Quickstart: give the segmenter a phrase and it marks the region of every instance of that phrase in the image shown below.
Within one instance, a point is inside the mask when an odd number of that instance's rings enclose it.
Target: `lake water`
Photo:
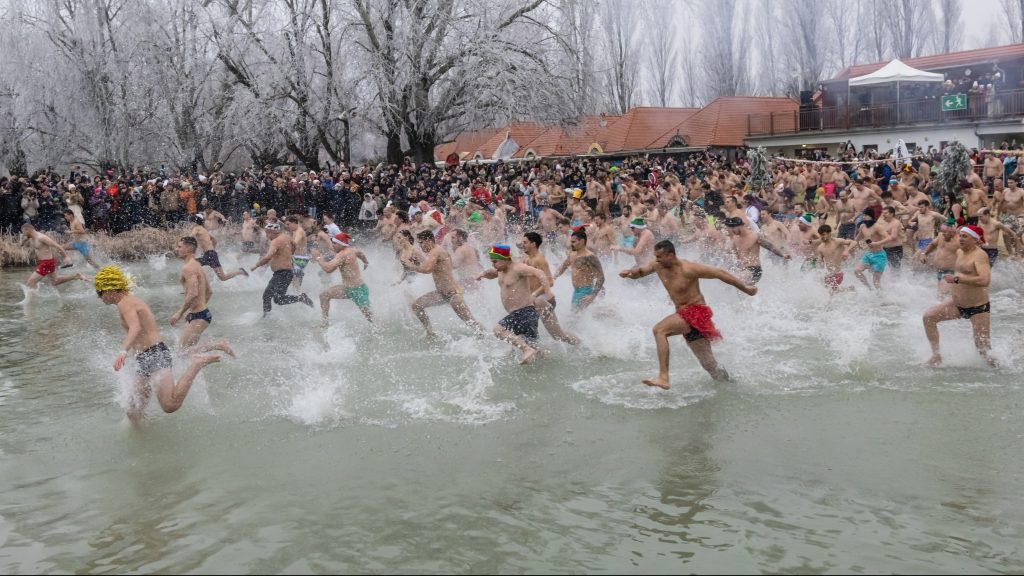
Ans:
[[[1003,368],[988,370],[973,349],[967,322],[946,323],[941,328],[946,367],[924,368],[929,352],[919,317],[935,300],[933,277],[886,274],[884,294],[864,290],[830,299],[817,276],[768,264],[760,293],[752,299],[723,284],[706,283],[705,292],[725,339],[715,351],[736,382],[717,385],[702,371],[679,337],[672,341],[673,390],[661,392],[638,383],[657,369],[651,326],[673,310],[660,286],[609,278],[608,297],[576,320],[568,313],[569,279],[556,282],[562,322],[585,340],[577,349],[541,337],[550,357],[522,368],[511,345],[471,335],[447,307],[428,311],[444,341],[429,345],[407,304],[431,288],[428,276],[397,287],[398,270],[391,254],[372,250],[366,276],[382,333],[374,335],[351,302],[335,302],[328,332],[315,330],[320,311],[292,304],[261,320],[261,297],[269,272],[221,283],[212,275],[214,322],[206,335],[230,338],[239,356],[205,369],[181,411],[165,416],[153,400],[142,431],[127,426],[122,405],[128,377],[109,368],[123,335],[114,309],[103,305],[84,282],[45,288],[27,304],[21,287],[30,269],[0,271],[0,571],[7,573],[611,572],[706,573],[1024,573],[1024,411],[1021,269],[1000,263],[992,289],[994,351]],[[151,304],[168,344],[177,338],[167,319],[180,303],[176,261],[156,257],[126,266],[140,279],[137,293]],[[477,318],[491,327],[503,316],[494,281],[467,299]],[[315,296],[322,280],[310,272],[303,286]],[[228,271],[239,261],[230,253],[221,255]],[[609,277],[627,265],[605,265]]]

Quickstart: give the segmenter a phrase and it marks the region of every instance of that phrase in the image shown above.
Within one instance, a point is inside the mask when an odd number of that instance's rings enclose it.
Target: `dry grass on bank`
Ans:
[[[93,249],[113,261],[130,261],[144,259],[148,256],[173,252],[176,241],[183,235],[183,231],[178,229],[169,230],[145,227],[122,233],[116,236],[101,234],[90,235],[89,240]],[[0,267],[29,266],[35,264],[35,258],[30,248],[19,245],[20,235],[3,234],[0,238]],[[50,234],[54,239],[63,244],[70,241],[66,235]]]

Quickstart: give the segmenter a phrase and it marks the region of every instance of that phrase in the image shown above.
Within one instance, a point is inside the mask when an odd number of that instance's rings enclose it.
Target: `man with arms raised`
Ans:
[[[324,261],[318,249],[313,248],[312,253],[313,260],[317,261],[324,272],[329,274],[335,270],[339,270],[342,278],[342,283],[333,285],[321,292],[320,299],[323,319],[321,326],[326,327],[329,321],[330,300],[335,299],[350,299],[360,310],[369,322],[374,323],[370,304],[368,287],[361,277],[361,272],[356,260],[362,261],[364,271],[368,265],[368,261],[364,253],[351,247],[352,240],[349,234],[340,232],[332,238],[332,244],[336,253],[331,259]]]
[[[475,320],[462,295],[463,291],[454,278],[451,256],[441,246],[437,245],[433,233],[429,230],[421,230],[416,236],[425,255],[424,261],[419,263],[407,257],[402,258],[402,264],[416,272],[432,275],[435,285],[434,290],[418,298],[412,305],[412,309],[425,328],[429,338],[435,338],[426,309],[448,303],[458,317],[476,332],[483,332],[483,327]]]
[[[540,351],[528,343],[537,340],[539,315],[534,302],[534,290],[530,288],[531,279],[541,284],[543,290],[547,292],[550,288],[546,277],[541,271],[524,263],[511,261],[510,246],[497,244],[490,249],[489,254],[493,268],[482,272],[478,278],[498,278],[502,303],[508,315],[500,321],[494,329],[495,336],[510,343],[523,352],[520,364],[526,364]]]
[[[176,254],[184,263],[179,278],[184,290],[184,300],[182,305],[169,320],[172,327],[184,316],[186,322],[186,326],[179,342],[179,355],[183,356],[195,352],[203,353],[212,350],[220,350],[234,357],[233,351],[226,340],[219,340],[199,348],[195,348],[202,334],[211,324],[213,317],[207,305],[212,293],[208,280],[195,257],[198,244],[195,238],[187,236],[178,240],[175,250]]]
[[[161,408],[167,413],[173,413],[181,407],[195,378],[203,367],[221,360],[217,355],[195,355],[179,380],[175,383],[172,372],[172,355],[161,339],[153,313],[144,301],[129,293],[130,285],[127,277],[117,266],[107,266],[99,271],[94,278],[94,285],[98,297],[107,305],[116,305],[122,324],[126,332],[120,351],[113,363],[114,370],[119,371],[125,364],[128,354],[134,352],[137,364],[137,375],[133,393],[130,397],[127,416],[134,425],[140,422],[151,393],[154,389]]]
[[[722,269],[703,265],[677,258],[674,245],[665,239],[655,245],[655,261],[620,272],[620,277],[636,279],[655,273],[661,280],[677,310],[664,319],[653,328],[659,362],[659,373],[657,377],[644,380],[644,384],[665,389],[670,388],[669,371],[669,336],[683,335],[692,351],[704,369],[716,380],[728,380],[729,376],[725,369],[718,365],[711,348],[711,341],[722,338],[712,320],[713,311],[707,306],[699,286],[699,279],[718,279],[751,296],[757,293],[757,287],[745,283]]]
[[[991,365],[995,366],[995,361],[990,355],[991,346],[990,335],[990,306],[988,290],[991,274],[991,270],[987,255],[978,247],[985,243],[984,233],[978,226],[969,225],[960,228],[958,241],[960,248],[954,268],[955,273],[946,275],[944,281],[953,285],[953,296],[951,300],[939,304],[925,312],[923,320],[926,335],[932,350],[932,355],[927,364],[934,366],[941,364],[940,343],[938,328],[939,322],[957,319],[966,319],[971,321],[975,345],[982,357]]]

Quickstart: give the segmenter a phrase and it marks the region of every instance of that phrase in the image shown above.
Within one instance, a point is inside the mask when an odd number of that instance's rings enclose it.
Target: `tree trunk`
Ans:
[[[420,135],[411,141],[410,146],[414,161],[417,166],[423,163],[433,164],[435,161],[434,155],[435,141],[436,139],[432,133]]]
[[[392,164],[401,165],[403,161],[403,152],[401,146],[401,139],[399,134],[396,130],[395,132],[386,133],[387,143],[387,163]]]

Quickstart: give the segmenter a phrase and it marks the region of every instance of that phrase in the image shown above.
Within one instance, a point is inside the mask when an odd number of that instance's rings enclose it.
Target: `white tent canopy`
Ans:
[[[895,82],[899,83],[906,82],[943,82],[945,77],[941,74],[921,71],[907,65],[898,59],[894,59],[879,70],[869,74],[849,79],[849,87],[875,85]]]

